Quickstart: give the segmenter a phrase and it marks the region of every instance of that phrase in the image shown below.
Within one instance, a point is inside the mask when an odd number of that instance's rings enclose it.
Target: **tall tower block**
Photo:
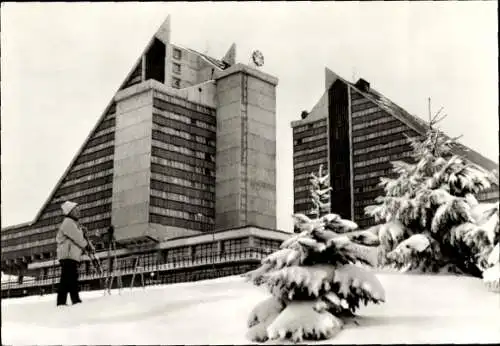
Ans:
[[[276,229],[276,223],[276,95],[277,78],[242,64],[236,64],[218,74],[216,78],[217,84],[216,98],[217,102],[217,148],[216,171],[216,224],[219,229],[242,227],[248,225]]]

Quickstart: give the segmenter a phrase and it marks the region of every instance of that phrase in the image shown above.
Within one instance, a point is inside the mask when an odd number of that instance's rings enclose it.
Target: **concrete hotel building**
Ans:
[[[124,280],[129,279],[135,269],[131,261],[140,257],[142,261],[142,271],[158,270],[158,279],[168,282],[241,273],[256,265],[265,253],[277,248],[287,234],[276,230],[276,129],[276,78],[252,67],[235,63],[236,45],[232,45],[223,59],[219,60],[170,42],[170,22],[168,17],[153,37],[108,105],[89,136],[32,222],[3,228],[1,234],[2,272],[21,276],[16,285],[9,285],[9,296],[25,294],[42,287],[53,287],[57,275],[55,234],[62,219],[60,205],[63,200],[72,200],[82,205],[82,222],[99,250],[104,250],[97,233],[113,225],[119,248],[116,253]],[[86,259],[80,270],[84,289],[95,287],[96,279]],[[97,255],[102,258],[108,253],[103,251]]]
[[[412,115],[373,89],[367,81],[361,79],[356,83],[350,83],[326,68],[325,75],[325,92],[309,113],[304,112],[301,120],[292,122],[293,133],[294,195],[294,212],[308,214],[312,207],[309,194],[309,177],[311,172],[317,172],[319,165],[323,164],[330,173],[332,191],[331,210],[345,218],[353,219],[363,228],[374,224],[374,220],[364,214],[364,210],[366,206],[374,203],[375,198],[384,192],[378,185],[381,176],[392,176],[391,161],[398,160],[409,160],[412,148],[404,134],[414,137],[423,135],[428,127],[427,123],[417,117]],[[456,145],[453,150],[459,155],[488,170],[498,169],[498,164],[484,157],[478,153],[462,145]],[[485,191],[478,196],[481,201],[493,201],[499,198],[498,186],[489,191]]]

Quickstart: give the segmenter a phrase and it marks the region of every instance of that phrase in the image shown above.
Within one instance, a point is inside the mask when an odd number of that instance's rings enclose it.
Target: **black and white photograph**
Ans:
[[[2,2],[0,11],[1,212],[1,345],[144,345],[389,344],[500,344],[500,302],[498,1],[362,1],[172,2]]]

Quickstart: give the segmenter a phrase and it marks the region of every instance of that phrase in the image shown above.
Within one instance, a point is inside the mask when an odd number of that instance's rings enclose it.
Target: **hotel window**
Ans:
[[[204,144],[207,144],[207,139],[205,137],[199,136],[195,136],[195,138],[196,142]]]
[[[242,238],[238,239],[233,239],[227,240],[223,242],[223,246],[224,252],[228,253],[237,252],[243,250],[248,244],[248,239]]]
[[[499,192],[497,191],[484,191],[478,194],[478,199],[485,199],[483,200],[497,198],[499,194]]]
[[[255,244],[257,247],[266,248],[272,250],[276,250],[280,248],[281,242],[276,240],[260,238],[255,238]]]
[[[169,260],[185,258],[188,256],[188,248],[186,247],[178,247],[176,248],[172,248],[167,250],[167,260]]]
[[[327,134],[325,133],[321,134],[315,135],[314,136],[308,137],[303,138],[303,139],[302,143],[314,141],[319,139],[326,138],[327,136]]]
[[[161,117],[179,121],[184,123],[189,124],[191,123],[191,119],[188,117],[172,112],[165,111],[155,107],[154,112],[155,120],[153,121],[160,121],[157,116],[161,116]]]
[[[174,48],[173,51],[173,58],[179,60],[181,59],[182,54],[180,49],[176,48]]]
[[[153,269],[154,267],[157,263],[157,255],[154,253],[150,253],[142,256],[143,258],[143,265],[145,269]]]
[[[353,143],[357,143],[375,138],[376,138],[397,133],[401,132],[405,130],[406,130],[406,126],[400,126],[392,128],[383,131],[375,132],[377,133],[372,133],[365,135],[360,136],[353,138]]]
[[[307,130],[307,126],[304,125],[304,126],[297,127],[292,130],[294,131],[292,132],[297,133]]]
[[[374,120],[363,123],[353,125],[353,130],[358,130],[373,126],[378,125],[389,122],[394,120],[394,118],[392,117],[382,117],[384,118],[379,118]]]
[[[354,155],[363,154],[373,151],[384,149],[386,149],[399,146],[407,143],[410,140],[404,139],[400,140],[394,141],[384,144],[381,144],[373,145],[369,147],[361,149],[355,149],[354,151]]]
[[[204,153],[204,159],[209,162],[215,162],[215,156],[208,153]]]
[[[193,119],[192,123],[197,124],[195,125],[201,128],[207,129],[215,132],[216,130],[216,126],[212,125],[209,124],[204,122]]]
[[[172,80],[172,87],[176,88],[180,88],[180,84],[181,80],[178,78],[173,77]]]
[[[153,123],[153,130],[157,130],[163,133],[170,135],[172,135],[186,139],[191,140],[192,136],[190,133],[182,131],[177,130]]]
[[[370,114],[375,113],[379,111],[379,108],[375,107],[367,109],[364,110],[356,111],[353,110],[352,113],[352,117],[354,118],[364,116]]]
[[[327,146],[323,145],[315,148],[303,150],[299,150],[294,152],[293,157],[298,157],[303,155],[307,155],[313,153],[327,150]]]
[[[173,63],[173,72],[176,73],[180,74],[181,72],[181,65],[177,63]]]
[[[296,163],[295,162],[294,167],[295,169],[310,166],[320,164],[322,163],[326,163],[326,158],[319,158],[319,159],[308,161]]]
[[[191,204],[204,206],[213,208],[214,206],[214,202],[212,201],[196,198],[169,192],[155,190],[151,190],[151,196],[169,200],[172,200],[182,202],[186,202]]]
[[[308,186],[299,186],[301,187],[297,187],[294,189],[295,193],[297,193],[303,191],[307,191],[311,188]]]
[[[213,243],[209,243],[207,244],[203,244],[195,245],[194,248],[194,257],[197,258],[205,258],[209,257],[213,255],[217,252],[217,245]]]

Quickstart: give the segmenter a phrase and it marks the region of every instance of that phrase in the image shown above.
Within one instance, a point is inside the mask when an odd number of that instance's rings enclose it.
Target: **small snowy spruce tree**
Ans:
[[[375,199],[378,204],[366,207],[366,213],[382,224],[360,234],[354,239],[361,239],[375,235],[380,239],[382,256],[379,260],[379,265],[392,266],[403,271],[436,272],[455,272],[481,277],[489,254],[492,250],[492,237],[486,229],[478,224],[472,215],[473,208],[478,205],[475,195],[491,186],[495,179],[492,174],[452,153],[452,148],[456,143],[456,139],[451,139],[433,127],[436,117],[431,121],[431,125],[423,140],[409,138],[413,151],[414,163],[399,161],[393,162],[395,178],[382,178],[380,183],[386,194]]]
[[[263,285],[268,288],[272,296],[258,304],[249,315],[247,337],[253,341],[263,342],[270,339],[290,339],[296,343],[304,340],[327,339],[332,337],[342,329],[343,318],[350,317],[360,304],[369,302],[378,303],[385,300],[384,290],[374,274],[356,265],[355,263],[372,264],[363,249],[366,245],[353,243],[350,238],[356,232],[357,226],[354,222],[343,219],[338,215],[327,213],[329,209],[329,177],[320,167],[319,176],[312,174],[311,182],[313,187],[311,193],[314,207],[310,214],[316,216],[312,219],[303,214],[294,214],[295,228],[299,233],[284,241],[279,250],[271,254],[262,261],[262,266],[244,275],[257,286]],[[371,246],[378,245],[371,237],[367,243]]]

